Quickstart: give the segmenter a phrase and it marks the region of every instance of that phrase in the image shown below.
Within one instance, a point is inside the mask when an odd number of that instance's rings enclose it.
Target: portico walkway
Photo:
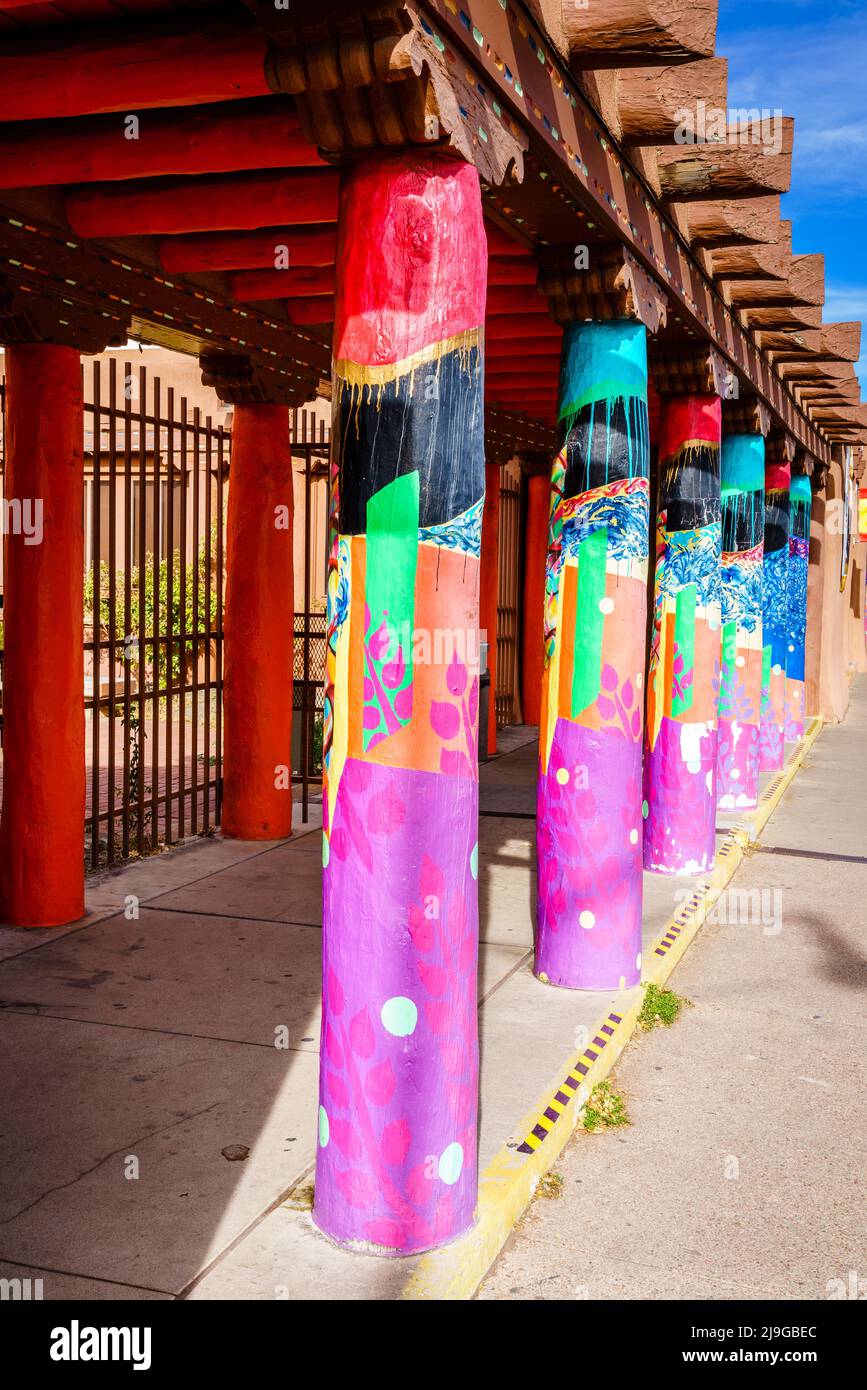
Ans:
[[[3,1181],[0,1217],[0,1277],[43,1277],[45,1298],[399,1298],[417,1261],[390,1261],[340,1252],[313,1228],[304,1193],[314,1164],[320,971],[320,835],[315,827],[289,841],[264,845],[204,839],[90,882],[88,919],[76,927],[47,930],[0,929],[0,1043],[10,1117],[0,1142]],[[483,766],[480,829],[481,950],[480,954],[481,1086],[480,1166],[483,1171],[506,1142],[521,1142],[520,1120],[613,1007],[625,1013],[640,991],[609,995],[557,990],[537,982],[531,973],[536,753],[533,729],[504,730],[499,758]],[[692,881],[645,876],[645,950],[674,912]]]

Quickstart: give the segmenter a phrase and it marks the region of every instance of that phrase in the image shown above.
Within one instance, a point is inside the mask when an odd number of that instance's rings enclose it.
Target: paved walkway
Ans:
[[[0,1172],[0,1277],[43,1277],[45,1298],[399,1298],[413,1275],[413,1263],[339,1252],[315,1229],[301,1197],[314,1169],[319,1029],[321,876],[320,834],[310,831],[270,845],[203,839],[88,880],[88,918],[73,928],[25,931],[0,927]],[[505,1297],[526,1278],[528,1296],[574,1296],[574,1287],[602,1286],[600,1271],[647,1248],[652,1269],[681,1270],[690,1244],[659,1202],[670,1191],[675,1212],[720,1207],[695,1249],[711,1285],[732,1244],[717,1189],[724,1155],[739,1156],[742,1177],[722,1188],[733,1207],[755,1182],[778,1223],[804,1224],[831,1275],[857,1266],[835,1233],[850,1219],[830,1180],[847,1157],[854,1123],[850,1078],[857,1047],[848,958],[840,944],[851,927],[835,913],[831,928],[800,920],[798,874],[829,902],[828,878],[865,897],[864,865],[760,855],[785,886],[783,932],[777,937],[740,927],[735,948],[708,928],[680,972],[715,950],[719,982],[680,985],[698,1004],[676,1031],[641,1043],[634,1055],[661,1050],[648,1100],[635,1093],[635,1128],[574,1146],[566,1199],[550,1204],[560,1244],[524,1257],[538,1214],[494,1274],[483,1295]],[[516,727],[501,734],[502,755],[482,768],[479,836],[481,1105],[480,1168],[527,1136],[527,1115],[574,1052],[612,1009],[629,1012],[640,992],[560,992],[537,982],[530,971],[534,891],[535,730]],[[789,826],[791,791],[771,823],[771,842],[814,850],[817,826],[828,831],[826,850],[863,855],[863,834],[828,768],[844,763],[862,797],[864,716],[861,705],[852,724],[824,735],[803,778],[807,815]],[[643,935],[646,954],[693,883],[646,875]],[[784,1146],[803,1197],[790,1217],[791,1195],[763,1187]],[[748,1050],[759,1078],[776,1065],[792,1083],[759,1100],[742,1075]],[[835,978],[797,1004],[787,997],[814,956]],[[649,1135],[648,1108],[662,1128],[645,1176],[629,1177],[628,1161]],[[707,1088],[680,1113],[680,1095],[693,1072]],[[721,1095],[732,1096],[732,1114],[711,1126],[708,1116]],[[716,1033],[699,1027],[707,1014],[718,1028],[723,1061],[709,1051]],[[582,1185],[596,1172],[593,1198],[582,1202]],[[754,1149],[743,1139],[740,1116],[748,1116]],[[512,1259],[526,1260],[525,1273],[509,1272]],[[762,1228],[745,1209],[744,1220],[757,1234]],[[619,1228],[613,1213],[626,1202]]]
[[[718,923],[705,925],[668,983],[693,1003],[674,1026],[635,1038],[611,1078],[626,1097],[632,1126],[595,1135],[576,1134],[557,1166],[564,1182],[559,1200],[536,1200],[483,1285],[481,1299],[590,1299],[826,1298],[867,1279],[864,1209],[864,1066],[867,1041],[865,935],[867,924],[867,679],[861,678],[845,725],[826,729],[722,901]]]

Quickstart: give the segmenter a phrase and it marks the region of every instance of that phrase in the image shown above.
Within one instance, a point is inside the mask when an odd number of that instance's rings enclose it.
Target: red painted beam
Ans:
[[[296,326],[325,324],[334,322],[334,296],[317,296],[315,297],[300,297],[287,299],[285,306],[291,320]]]
[[[562,339],[562,327],[553,322],[546,314],[538,315],[514,314],[512,315],[486,318],[486,341],[545,340],[557,344],[558,350]]]
[[[545,316],[551,323],[548,300],[534,290],[523,286],[502,286],[493,288],[488,292],[486,312],[488,316],[496,316],[518,314],[525,314]]]
[[[323,228],[296,228],[279,227],[264,231],[180,236],[160,240],[158,250],[163,269],[173,273],[223,271],[274,268],[279,255],[287,254],[289,265],[294,267],[332,265],[336,255],[336,229],[334,225]]]
[[[115,114],[60,122],[13,123],[0,129],[0,187],[8,189],[91,181],[98,182],[168,175],[219,173],[251,169],[317,167],[324,164],[315,148],[303,134],[292,103],[277,97],[267,100],[212,105],[173,111],[142,112],[138,119],[138,138],[126,138],[125,118]]]
[[[532,260],[532,254],[528,248],[490,221],[486,221],[485,226],[489,257],[524,255]]]
[[[537,268],[532,258],[512,257],[489,258],[488,267],[488,286],[535,286],[537,279]]]
[[[560,352],[559,343],[552,339],[542,338],[518,344],[512,339],[495,337],[486,342],[486,360],[505,359],[518,359],[523,362],[526,357],[535,357],[547,359],[555,366],[560,360]]]
[[[517,372],[486,377],[487,385],[491,391],[513,390],[527,394],[532,394],[537,390],[553,398],[556,392],[557,376],[534,376]]]
[[[153,25],[74,26],[16,40],[5,40],[0,58],[0,120],[29,120],[112,112],[132,113],[154,107],[192,105],[268,94],[270,90],[264,74],[265,36],[252,22],[209,20],[208,24],[186,18]]]
[[[232,275],[229,280],[232,297],[246,302],[279,298],[287,296],[296,297],[333,296],[335,283],[334,266],[291,268],[281,270],[254,270]]]
[[[268,172],[203,177],[193,180],[154,180],[84,188],[66,197],[66,214],[74,231],[84,237],[104,237],[230,230],[249,230],[282,223],[300,223],[337,221],[338,174],[334,170],[279,175]]]

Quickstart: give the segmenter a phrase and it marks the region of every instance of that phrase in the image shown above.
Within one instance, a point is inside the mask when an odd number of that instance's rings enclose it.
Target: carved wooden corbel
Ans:
[[[131,316],[128,312],[90,310],[79,304],[67,304],[63,301],[44,297],[0,275],[0,343],[46,343],[74,348],[85,354],[100,353],[110,346],[121,346],[128,341]]]
[[[523,154],[529,145],[528,137],[506,111],[497,112],[482,99],[466,65],[436,43],[412,1],[375,6],[362,15],[349,13],[335,0],[322,0],[316,7],[322,17],[317,23],[293,24],[291,14],[264,3],[253,7],[271,45],[264,66],[271,89],[294,96],[305,133],[326,157],[382,147],[421,145],[450,148],[477,167],[484,182],[501,185],[510,175],[523,179]]]
[[[632,318],[644,323],[650,333],[655,333],[666,323],[667,295],[627,248],[617,243],[591,246],[588,269],[575,269],[572,249],[558,248],[543,255],[538,282],[539,290],[550,299],[553,316],[560,324],[586,320],[607,321],[623,318]]]
[[[213,388],[223,404],[281,404],[294,409],[315,399],[316,391],[312,384],[290,383],[278,374],[256,365],[245,354],[207,353],[198,357],[203,385]]]
[[[705,344],[698,344],[693,348],[685,348],[674,350],[651,350],[649,366],[650,375],[659,394],[714,394],[729,400],[736,388],[736,382],[731,369],[721,355],[714,349]]]

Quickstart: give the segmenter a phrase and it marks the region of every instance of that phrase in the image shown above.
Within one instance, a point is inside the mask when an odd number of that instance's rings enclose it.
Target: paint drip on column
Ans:
[[[805,688],[805,651],[811,498],[811,485],[809,475],[792,476],[790,492],[790,524],[787,591],[788,637],[786,660],[786,672],[785,735],[786,741],[796,742],[802,740],[804,729]]]
[[[788,643],[788,572],[791,470],[788,461],[767,464],[765,480],[765,518],[763,576],[763,655],[762,706],[760,726],[760,771],[779,771],[784,764],[786,666]]]
[[[314,1221],[332,1240],[380,1254],[408,1254],[451,1241],[472,1226],[477,1188],[477,768],[479,559],[484,488],[482,339],[487,255],[477,171],[441,155],[410,155],[364,158],[345,171],[342,193],[333,390],[332,541],[328,588],[328,640],[324,738],[323,1014]]]
[[[536,974],[549,983],[572,988],[602,989],[633,986],[640,978],[642,891],[641,834],[641,754],[649,515],[646,329],[633,321],[571,324],[564,333],[559,412],[563,443],[553,467],[545,605],[545,662],[540,739],[537,822],[538,860]]]
[[[757,805],[759,770],[759,728],[762,694],[763,651],[762,632],[762,573],[764,538],[764,436],[752,433],[724,437],[721,452],[721,509],[722,531],[721,584],[722,657],[717,762],[717,802],[722,809],[748,809]]]
[[[660,419],[659,478],[653,632],[648,689],[646,748],[644,770],[644,867],[649,870],[676,875],[700,873],[713,866],[715,845],[717,724],[721,650],[720,558],[721,554],[720,451],[721,401],[716,395],[664,396]]]

